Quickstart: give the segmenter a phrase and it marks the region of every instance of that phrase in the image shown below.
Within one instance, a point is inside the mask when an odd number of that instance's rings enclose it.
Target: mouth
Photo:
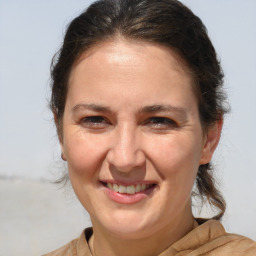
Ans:
[[[112,191],[120,194],[131,195],[142,193],[146,193],[146,192],[150,191],[157,186],[157,185],[153,183],[151,184],[143,184],[145,183],[140,184],[136,184],[127,186],[115,183],[105,182],[101,182],[103,186],[107,188]]]

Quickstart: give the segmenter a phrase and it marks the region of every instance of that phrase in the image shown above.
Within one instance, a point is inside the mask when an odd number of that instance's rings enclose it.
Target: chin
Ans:
[[[109,232],[111,232],[112,235],[117,237],[120,239],[130,239],[128,240],[140,239],[144,238],[150,235],[151,233],[148,229],[144,228],[138,228],[138,226],[134,225],[130,225],[116,226],[117,225],[110,227]]]
[[[156,231],[157,225],[156,225],[152,222],[152,218],[150,221],[142,216],[145,216],[142,214],[138,215],[138,213],[133,214],[135,213],[127,214],[127,211],[126,214],[121,214],[121,216],[117,214],[112,214],[114,215],[110,216],[109,220],[102,220],[102,224],[101,227],[107,232],[112,235],[122,239],[141,239],[149,236]],[[154,227],[154,230],[152,230],[152,227]],[[94,227],[94,222],[93,225]]]

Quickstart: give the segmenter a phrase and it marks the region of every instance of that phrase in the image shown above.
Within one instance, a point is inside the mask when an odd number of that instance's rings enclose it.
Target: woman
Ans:
[[[79,238],[54,252],[46,255],[122,255],[145,256],[168,255],[256,255],[256,244],[251,240],[238,235],[227,234],[219,221],[225,212],[225,202],[214,184],[210,162],[220,137],[224,114],[228,111],[225,107],[225,96],[222,90],[223,76],[215,51],[207,35],[206,30],[200,19],[177,0],[103,0],[97,2],[72,21],[67,30],[63,44],[52,70],[52,93],[51,106],[54,116],[62,152],[62,159],[67,161],[69,173],[68,177],[78,198],[91,217],[92,228],[86,229]],[[218,212],[211,220],[195,219],[192,213],[191,196],[197,194],[216,208]],[[196,191],[191,192],[195,182],[197,187]]]

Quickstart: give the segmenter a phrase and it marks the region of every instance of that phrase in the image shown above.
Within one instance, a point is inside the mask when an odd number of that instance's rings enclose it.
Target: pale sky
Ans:
[[[49,74],[51,58],[60,45],[66,26],[72,18],[79,14],[92,1],[78,0],[53,0],[49,1],[29,0],[0,0],[0,145],[0,176],[29,178],[30,179],[47,178],[52,177],[52,173],[58,172],[60,165],[58,144],[50,111],[47,106],[47,100],[49,96]],[[256,64],[256,18],[255,14],[256,6],[256,0],[183,0],[202,20],[208,29],[212,41],[220,57],[226,77],[225,84],[232,110],[226,120],[220,146],[215,157],[216,170],[229,207],[225,221],[226,225],[236,232],[243,233],[256,239],[256,177]]]

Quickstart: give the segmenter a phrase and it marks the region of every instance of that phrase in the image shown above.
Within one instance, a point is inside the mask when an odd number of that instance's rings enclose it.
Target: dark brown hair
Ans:
[[[193,74],[199,106],[199,110],[202,127],[206,130],[217,121],[220,120],[227,111],[225,104],[225,95],[222,90],[223,80],[223,74],[213,46],[207,34],[207,31],[201,20],[189,9],[177,0],[101,0],[94,3],[85,11],[71,22],[68,26],[62,47],[53,60],[51,72],[52,82],[52,93],[50,105],[52,111],[56,116],[57,129],[60,139],[62,136],[62,121],[68,89],[68,80],[73,65],[80,55],[98,43],[108,40],[112,40],[116,37],[121,37],[125,39],[132,39],[155,43],[169,48],[177,52],[187,64]],[[211,165],[208,163],[199,167],[196,181],[197,189],[197,193],[203,201],[207,200],[211,205],[219,209],[219,213],[214,218],[219,219],[223,216],[226,207],[224,199],[216,187],[211,171]]]

